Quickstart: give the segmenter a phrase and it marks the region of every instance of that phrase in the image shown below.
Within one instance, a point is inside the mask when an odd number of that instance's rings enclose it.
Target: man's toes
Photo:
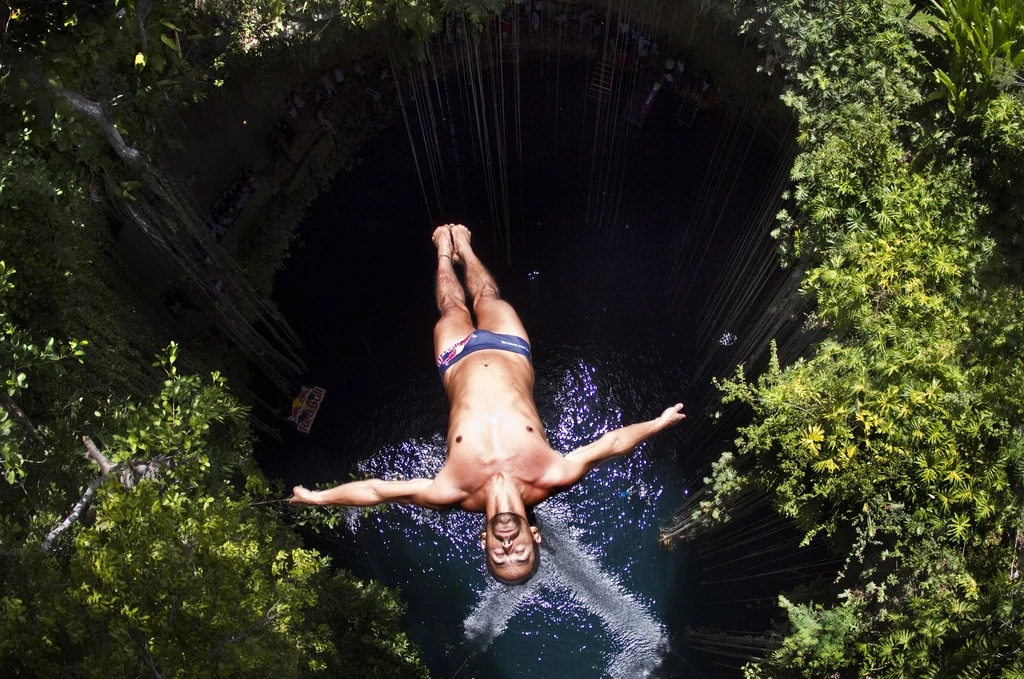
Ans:
[[[459,253],[462,248],[471,249],[470,244],[471,234],[467,227],[460,224],[453,225],[451,230],[453,243],[456,252]]]

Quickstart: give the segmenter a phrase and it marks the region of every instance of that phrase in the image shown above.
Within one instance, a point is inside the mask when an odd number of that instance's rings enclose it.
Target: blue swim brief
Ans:
[[[532,362],[530,347],[528,343],[523,339],[513,335],[493,333],[485,330],[475,330],[469,336],[445,349],[437,358],[438,371],[443,382],[445,372],[463,357],[478,350],[489,349],[503,350],[522,355]]]

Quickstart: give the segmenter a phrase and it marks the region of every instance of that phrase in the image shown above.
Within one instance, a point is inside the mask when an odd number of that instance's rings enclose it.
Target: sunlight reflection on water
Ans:
[[[656,510],[664,489],[656,474],[648,443],[632,454],[598,468],[579,485],[539,505],[536,512],[546,546],[538,575],[526,586],[507,588],[482,575],[471,583],[477,601],[462,623],[465,645],[471,653],[481,653],[508,629],[510,619],[517,619],[512,631],[526,637],[541,633],[547,641],[541,643],[549,672],[560,665],[559,673],[564,677],[605,675],[632,679],[649,675],[659,663],[667,645],[664,627],[653,612],[660,586],[648,571],[657,558],[652,536],[657,527]],[[553,448],[564,453],[593,441],[600,434],[623,425],[623,398],[633,406],[639,394],[629,388],[626,373],[602,367],[605,377],[599,382],[597,368],[579,360],[538,368],[537,401]],[[409,544],[423,551],[423,559],[437,558],[446,564],[468,564],[485,573],[477,537],[483,525],[482,516],[461,512],[438,512],[410,506],[396,506],[365,518],[358,510],[348,510],[347,527],[356,534],[373,530],[398,549]],[[358,474],[387,479],[433,477],[443,467],[446,448],[444,436],[441,432],[386,446],[358,464]],[[573,667],[573,643],[581,651],[592,645],[605,667]],[[631,578],[639,560],[644,574]],[[627,583],[645,592],[631,592]],[[431,565],[423,573],[435,572]]]

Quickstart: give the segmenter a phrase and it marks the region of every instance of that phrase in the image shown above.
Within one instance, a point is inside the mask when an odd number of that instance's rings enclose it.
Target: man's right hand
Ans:
[[[293,497],[288,501],[292,504],[309,504],[313,505],[320,504],[317,500],[317,493],[304,488],[304,487],[300,485],[293,488]]]

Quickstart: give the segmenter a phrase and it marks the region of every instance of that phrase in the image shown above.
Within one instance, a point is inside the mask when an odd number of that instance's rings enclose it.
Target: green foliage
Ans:
[[[29,387],[26,375],[29,371],[73,357],[81,361],[87,342],[71,340],[64,346],[57,345],[51,336],[42,347],[36,344],[35,340],[11,321],[5,301],[13,295],[15,287],[11,279],[15,272],[0,259],[0,379],[4,380],[5,402],[0,414],[0,453],[4,480],[10,485],[24,477],[25,451],[22,444],[25,440],[41,438],[29,421],[18,421],[12,409],[17,408],[23,394]]]
[[[148,357],[155,353],[168,336],[169,315],[162,309],[153,309],[119,257],[106,215],[90,197],[90,185],[103,180],[77,166],[65,150],[75,148],[85,157],[97,152],[97,141],[84,134],[75,140],[80,124],[55,115],[61,128],[46,145],[34,133],[13,141],[10,134],[3,137],[6,159],[0,167],[0,242],[6,261],[18,270],[17,285],[3,296],[7,320],[41,335],[67,341],[75,337],[87,337],[95,350],[92,361],[84,366],[69,366],[64,380],[51,382],[37,394],[41,402],[53,398],[65,401],[84,393],[99,397],[114,392],[144,391],[158,383],[159,375],[150,369]]]
[[[939,88],[929,98],[944,99],[950,112],[957,118],[966,116],[982,107],[1001,92],[1008,90],[1024,64],[1024,12],[1016,0],[931,0],[935,13],[930,19],[936,43],[930,62]]]
[[[323,676],[332,677],[351,676],[369,679],[424,679],[430,675],[419,661],[417,649],[400,630],[400,621],[406,607],[398,599],[395,592],[373,582],[363,583],[343,572],[336,572],[330,575],[322,572],[318,577],[318,603],[308,613],[308,624],[327,634],[330,645],[323,654],[324,669]]]
[[[1024,218],[1024,168],[1019,159],[1024,156],[1024,107],[1019,91],[1016,96],[1004,93],[989,102],[971,123],[979,133],[967,138],[976,149],[972,155],[978,159],[974,172],[980,189],[984,190],[986,202],[992,208],[984,219],[996,242],[997,254],[1006,268],[1019,278],[1024,276],[1024,235],[1018,227]],[[998,302],[1013,307],[1014,300],[1006,299]]]
[[[315,554],[281,540],[280,531],[222,494],[208,495],[159,490],[149,481],[129,491],[116,484],[107,484],[95,507],[95,524],[79,535],[70,559],[68,578],[79,585],[49,602],[33,596],[32,612],[59,611],[57,628],[32,626],[36,634],[68,639],[61,646],[59,661],[65,663],[76,655],[85,674],[99,676],[125,675],[149,665],[173,676],[258,676],[271,667],[284,676],[296,676],[303,662],[303,649],[325,643],[318,634],[302,633],[302,612],[316,601],[310,580],[324,564]],[[91,639],[106,638],[109,642],[93,651]]]
[[[776,657],[791,667],[819,676],[826,671],[849,667],[850,660],[845,651],[846,639],[858,630],[858,612],[847,606],[826,609],[819,604],[793,604],[784,596],[780,596],[779,605],[786,613],[793,631],[785,639],[782,647],[776,653]]]
[[[940,2],[932,19],[933,38],[908,21],[908,4],[879,0],[845,3],[791,1],[757,4],[761,16],[747,25],[758,30],[763,44],[778,46],[790,80],[785,99],[799,114],[801,151],[792,170],[793,187],[777,233],[789,258],[798,258],[805,272],[801,291],[816,301],[815,316],[829,333],[810,355],[782,368],[773,350],[769,368],[751,384],[740,367],[734,379],[720,384],[725,401],[745,402],[754,411],[753,423],[742,429],[739,452],[756,460],[750,481],[767,489],[780,513],[794,518],[809,539],[825,534],[845,562],[836,579],[846,589],[838,600],[781,601],[788,617],[780,649],[762,668],[748,667],[749,676],[803,676],[945,677],[1012,676],[1021,669],[1015,650],[1024,640],[1019,567],[1024,460],[1022,327],[1020,230],[1024,100],[1007,89],[1020,65],[1020,19],[1008,2]],[[953,117],[928,105],[938,68],[951,84],[944,95]]]
[[[197,376],[180,376],[175,365],[178,355],[177,346],[173,343],[154,365],[161,367],[167,377],[156,400],[149,404],[137,403],[131,399],[120,401],[109,400],[94,413],[96,426],[103,432],[108,432],[111,444],[110,459],[116,463],[142,460],[149,463],[153,455],[170,455],[173,463],[166,471],[168,477],[184,483],[201,478],[207,484],[223,481],[241,466],[250,464],[248,454],[251,434],[245,416],[247,411],[227,390],[226,380],[216,371],[210,377],[210,383],[205,386]],[[231,446],[207,446],[202,436],[212,425],[217,427],[216,436],[233,442]]]
[[[146,673],[186,677],[302,676],[347,671],[359,676],[425,677],[414,650],[397,626],[402,608],[391,592],[376,585],[363,585],[344,573],[329,573],[327,559],[300,547],[298,538],[257,502],[266,485],[249,456],[250,442],[245,410],[228,392],[221,376],[214,374],[208,383],[176,373],[176,349],[173,345],[159,362],[167,375],[162,390],[144,405],[131,400],[106,404],[93,424],[107,443],[104,457],[119,465],[99,488],[84,517],[59,534],[52,549],[40,549],[44,536],[68,510],[97,469],[67,474],[70,457],[53,452],[25,474],[20,491],[0,493],[4,519],[0,526],[0,577],[5,595],[0,602],[0,669],[5,675],[125,677]],[[130,484],[121,472],[141,468],[149,472]],[[55,427],[48,436],[58,443],[72,435]]]
[[[733,454],[725,451],[712,465],[712,475],[703,479],[704,487],[709,490],[708,499],[700,500],[697,507],[692,512],[690,518],[697,527],[709,528],[717,526],[730,520],[729,509],[734,503],[735,498],[741,493],[749,489],[751,478],[737,471]]]

